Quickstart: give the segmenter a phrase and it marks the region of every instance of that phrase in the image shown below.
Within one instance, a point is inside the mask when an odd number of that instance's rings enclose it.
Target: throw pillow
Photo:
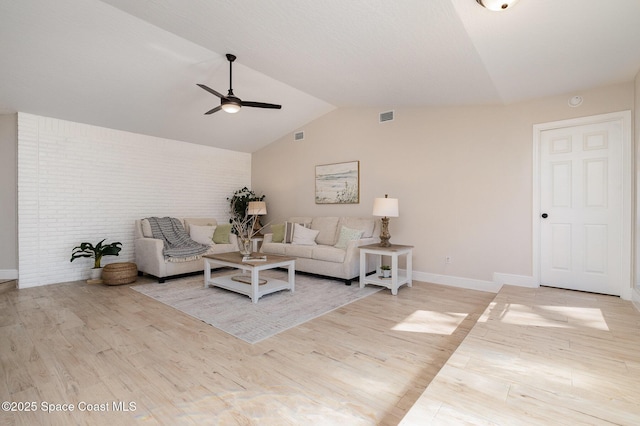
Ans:
[[[338,242],[333,246],[337,248],[346,249],[349,241],[353,240],[357,240],[361,238],[363,234],[363,231],[349,228],[342,225],[339,237]]]
[[[284,224],[279,224],[271,225],[272,237],[272,242],[277,243],[281,243],[284,241],[285,231],[285,224],[283,223]]]
[[[304,228],[308,228],[309,226],[308,224],[300,223],[289,222],[285,222],[284,237],[284,243],[292,243],[295,231],[295,225],[298,225]]]
[[[312,230],[304,227],[298,224],[294,224],[294,231],[292,244],[299,245],[317,245],[315,239],[319,233],[319,230]]]
[[[219,244],[230,244],[229,236],[231,231],[232,224],[221,224],[216,227],[212,239],[214,243]]]
[[[356,217],[343,217],[340,221],[339,226],[345,226],[349,228],[354,229],[363,230],[362,238],[370,238],[374,236],[373,234],[376,223],[376,219],[372,218]]]
[[[189,230],[191,239],[201,244],[211,245],[214,233],[216,226],[212,226],[190,225]]]

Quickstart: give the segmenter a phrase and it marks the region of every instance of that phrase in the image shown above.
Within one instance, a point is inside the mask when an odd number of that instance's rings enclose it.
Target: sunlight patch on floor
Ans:
[[[434,311],[417,310],[407,317],[401,322],[392,327],[392,330],[397,331],[438,334],[445,335],[451,335],[469,314],[464,313],[438,312]]]
[[[533,305],[533,306],[511,303],[507,304],[495,303],[491,303],[488,312],[480,318],[479,322],[486,322],[488,319],[497,320],[503,323],[518,325],[550,327],[561,328],[586,328],[605,331],[609,331],[609,328],[603,315],[601,310],[597,308],[578,307],[574,306],[540,305]]]

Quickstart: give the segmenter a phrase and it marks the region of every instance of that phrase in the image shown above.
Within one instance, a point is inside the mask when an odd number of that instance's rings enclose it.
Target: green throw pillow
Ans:
[[[232,224],[222,224],[217,226],[215,230],[213,235],[212,240],[215,244],[230,244],[229,236],[231,231]]]
[[[272,237],[272,242],[277,243],[281,243],[284,241],[285,229],[285,224],[274,224],[276,225],[271,225]]]

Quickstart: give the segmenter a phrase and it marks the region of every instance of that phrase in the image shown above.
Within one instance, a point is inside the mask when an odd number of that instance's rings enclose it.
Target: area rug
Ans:
[[[136,285],[131,288],[160,302],[172,307],[249,343],[256,343],[296,326],[379,291],[381,287],[370,286],[360,289],[358,283],[354,281],[351,286],[346,286],[342,282],[299,274],[296,274],[295,289],[293,293],[287,290],[273,293],[261,297],[257,304],[253,304],[248,296],[215,287],[203,288],[203,275],[169,281],[164,284],[157,283]],[[275,270],[261,272],[261,276],[286,280],[286,272]]]

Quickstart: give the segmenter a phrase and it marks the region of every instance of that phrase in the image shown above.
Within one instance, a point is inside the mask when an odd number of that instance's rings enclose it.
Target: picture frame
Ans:
[[[315,168],[315,204],[359,204],[359,161],[346,162],[318,165]]]

